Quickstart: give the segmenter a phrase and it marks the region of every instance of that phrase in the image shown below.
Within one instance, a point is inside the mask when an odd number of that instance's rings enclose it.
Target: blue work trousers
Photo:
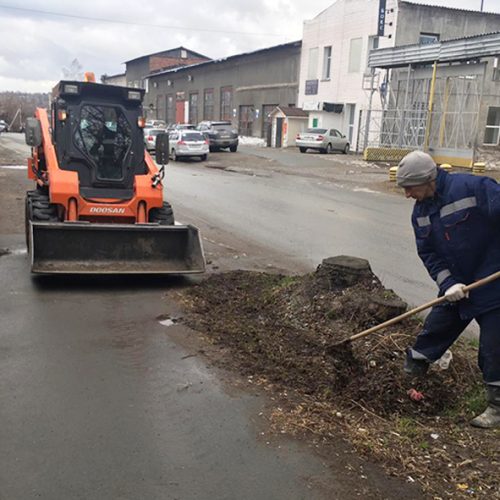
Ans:
[[[413,349],[415,358],[421,356],[432,362],[438,360],[455,341],[472,320],[464,320],[460,318],[458,308],[455,304],[445,303],[433,307],[425,321],[423,329],[417,337]],[[480,327],[480,333],[478,357],[478,363],[483,375],[484,383],[497,385],[500,381],[500,308],[481,314],[475,318]]]

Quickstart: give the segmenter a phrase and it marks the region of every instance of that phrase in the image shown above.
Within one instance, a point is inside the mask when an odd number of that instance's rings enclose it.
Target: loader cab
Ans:
[[[78,171],[81,195],[86,198],[109,198],[126,200],[134,197],[134,176],[148,173],[144,157],[143,131],[140,125],[142,114],[142,102],[144,90],[140,89],[105,85],[91,82],[61,81],[55,88],[52,95],[51,117],[53,141],[61,170]]]

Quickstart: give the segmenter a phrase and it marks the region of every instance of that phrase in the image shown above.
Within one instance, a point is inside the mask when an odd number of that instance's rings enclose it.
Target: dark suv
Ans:
[[[228,148],[232,152],[236,152],[238,145],[238,133],[233,127],[230,121],[204,121],[199,123],[197,129],[202,132],[209,142],[210,151],[216,151],[222,148]]]

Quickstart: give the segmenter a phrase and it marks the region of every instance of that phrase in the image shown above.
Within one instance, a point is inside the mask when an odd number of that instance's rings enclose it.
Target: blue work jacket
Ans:
[[[429,273],[439,287],[441,295],[451,286],[457,283],[469,284],[488,275],[500,270],[500,186],[494,179],[466,174],[449,174],[439,168],[436,180],[436,192],[433,198],[429,198],[415,204],[412,216],[412,222],[415,233],[418,253]],[[471,291],[469,298],[458,302],[460,316],[464,319],[472,318],[490,310],[500,308],[500,279]]]

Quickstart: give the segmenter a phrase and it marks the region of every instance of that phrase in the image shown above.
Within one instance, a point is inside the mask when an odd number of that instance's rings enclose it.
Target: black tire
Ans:
[[[320,148],[319,151],[321,154],[325,154],[327,153],[327,149],[325,148]]]
[[[31,201],[29,195],[29,191],[26,195],[25,200],[25,237],[26,247],[29,253],[29,221],[32,220],[31,205]]]
[[[29,201],[29,213],[33,221],[55,222],[59,221],[59,219],[56,205],[50,203],[49,195],[40,190],[31,191],[26,194]]]
[[[229,147],[230,152],[234,152],[233,153],[237,151],[237,145],[234,145]]]
[[[306,153],[307,149],[306,147],[299,147],[299,151],[302,153]]]
[[[29,252],[29,221],[52,222],[57,222],[59,219],[56,205],[50,204],[49,197],[45,190],[36,189],[38,190],[27,191],[25,201],[25,231],[26,245]]]
[[[175,149],[172,149],[172,159],[173,161],[177,161],[178,159],[176,154]]]
[[[149,215],[149,222],[157,223],[161,225],[174,225],[175,221],[172,207],[169,202],[164,202],[162,208],[154,208],[150,210]]]
[[[333,150],[332,147],[332,146],[329,142],[326,148],[326,154],[331,154]]]
[[[347,143],[343,151],[343,154],[348,154],[350,150],[350,146],[349,143]]]
[[[208,157],[208,155],[206,154],[202,155],[200,157],[201,162],[202,161],[206,161]]]

